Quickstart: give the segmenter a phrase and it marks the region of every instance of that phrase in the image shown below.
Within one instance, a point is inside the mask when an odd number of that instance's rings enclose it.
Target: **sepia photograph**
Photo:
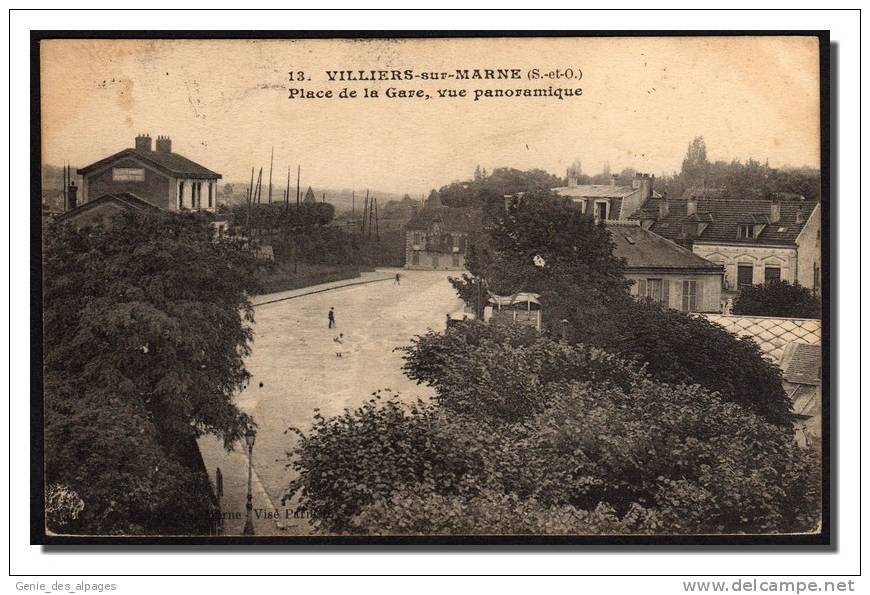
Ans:
[[[390,33],[386,32],[31,32],[33,290],[41,345],[31,397],[32,542],[58,545],[88,543],[341,544],[830,544],[830,269],[829,40],[827,32]]]

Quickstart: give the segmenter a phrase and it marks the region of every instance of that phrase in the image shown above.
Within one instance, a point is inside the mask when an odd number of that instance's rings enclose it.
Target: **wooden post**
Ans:
[[[379,241],[379,224],[378,207],[378,203],[376,197],[375,199],[375,211],[374,215],[375,219],[375,225],[376,241],[380,242]]]
[[[296,196],[296,205],[298,209],[300,205],[300,183],[301,169],[301,165],[298,165],[297,169],[297,173]]]
[[[247,206],[246,217],[246,234],[249,242],[251,237],[250,228],[251,210],[251,206],[253,187],[253,181],[254,169],[252,166],[251,178],[249,186],[247,190],[246,197]]]
[[[268,203],[271,204],[272,200],[272,176],[274,156],[274,146],[272,146],[270,158],[269,182],[268,193]]]

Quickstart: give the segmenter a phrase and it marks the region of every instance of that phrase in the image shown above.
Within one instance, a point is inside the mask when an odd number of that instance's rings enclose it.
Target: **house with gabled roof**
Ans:
[[[614,245],[613,255],[625,260],[624,276],[634,282],[630,290],[637,299],[649,299],[670,308],[687,312],[720,312],[723,267],[697,255],[690,250],[641,226],[638,221],[607,221],[606,225]]]
[[[821,286],[821,211],[818,203],[776,194],[767,199],[753,199],[701,196],[690,194],[682,198],[651,197],[629,218],[640,222],[642,227],[692,250],[695,254],[725,267],[724,290],[728,296],[736,294],[742,286],[782,280],[819,290]]]
[[[423,208],[414,214],[409,222],[405,225],[406,239],[406,251],[405,268],[421,270],[464,270],[470,235],[481,229],[482,219],[480,210],[475,208],[463,208],[449,207],[442,204],[436,193],[427,200]]]
[[[100,222],[109,222],[112,217],[125,211],[133,211],[143,213],[158,211],[161,209],[131,193],[120,192],[115,194],[105,194],[98,198],[85,203],[71,210],[60,214],[55,218],[59,221],[70,221],[75,227],[79,228]]]
[[[152,151],[152,138],[146,134],[140,134],[135,139],[135,147],[125,149],[76,171],[82,178],[82,205],[106,195],[130,194],[163,210],[176,211],[185,209],[215,211],[216,203],[217,180],[221,179],[221,175],[177,153],[172,152],[171,138],[159,135]]]

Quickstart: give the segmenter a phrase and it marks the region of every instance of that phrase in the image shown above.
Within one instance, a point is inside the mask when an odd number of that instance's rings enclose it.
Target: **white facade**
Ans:
[[[774,269],[778,269],[779,279],[793,283],[797,281],[797,247],[791,247],[735,244],[731,245],[721,244],[704,244],[697,241],[693,244],[693,252],[698,255],[714,263],[723,265],[725,270],[724,288],[728,291],[738,291],[739,268],[746,270],[751,266],[752,272],[751,284],[763,284],[768,276],[774,274]]]

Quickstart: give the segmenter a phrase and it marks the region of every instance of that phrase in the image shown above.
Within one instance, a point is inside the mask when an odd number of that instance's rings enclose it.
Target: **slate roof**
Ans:
[[[627,260],[627,270],[656,268],[660,269],[687,270],[718,273],[723,272],[722,266],[705,259],[695,254],[691,251],[665,238],[643,228],[638,225],[608,224],[607,227],[611,234],[614,245],[614,255]]]
[[[792,343],[784,351],[782,363],[784,380],[796,384],[819,385],[821,381],[821,346],[799,343]]]
[[[173,176],[200,179],[220,179],[222,176],[177,153],[158,151],[149,151],[133,148],[128,148],[121,151],[76,171],[80,175],[85,175],[109,165],[113,162],[128,157],[138,158],[159,170]]]
[[[558,187],[552,189],[552,191],[564,197],[581,198],[623,198],[637,192],[641,188],[634,188],[630,186],[621,186],[605,184],[599,185],[585,185]]]
[[[478,231],[482,228],[481,210],[473,208],[458,208],[443,206],[427,206],[413,216],[405,227],[409,230],[428,230],[430,224],[437,219],[440,221],[445,231],[471,232]]]
[[[817,204],[811,201],[781,200],[781,216],[777,223],[770,222],[771,200],[716,198],[697,198],[697,219],[709,224],[694,241],[700,243],[714,243],[769,244],[787,246],[793,246],[797,238]],[[659,206],[663,199],[651,198],[629,219],[654,221],[650,228],[653,232],[675,241],[690,239],[685,236],[683,224],[687,219],[687,198],[668,199],[668,214],[659,220]],[[757,238],[738,239],[738,228],[740,224],[765,225]],[[800,208],[803,213],[803,222],[797,223],[797,213]]]
[[[130,210],[134,210],[143,212],[158,211],[163,210],[158,207],[132,193],[126,192],[119,192],[121,193],[106,194],[78,206],[74,209],[70,210],[58,215],[57,220],[63,220],[72,219],[93,209],[107,203],[112,202],[116,203]]]

